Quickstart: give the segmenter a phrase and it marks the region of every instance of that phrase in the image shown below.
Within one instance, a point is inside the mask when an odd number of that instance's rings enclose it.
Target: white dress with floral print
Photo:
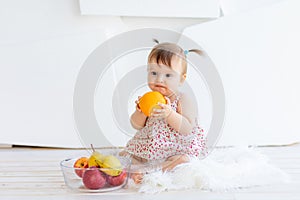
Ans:
[[[193,129],[190,135],[186,136],[181,135],[181,134],[168,125],[164,119],[160,119],[149,117],[146,122],[145,127],[138,131],[132,139],[128,141],[126,146],[125,151],[132,155],[148,160],[158,160],[165,159],[171,156],[184,154],[197,157],[204,156],[207,154],[206,141],[202,128],[196,122],[196,126]],[[177,110],[178,98],[171,103],[172,109]]]

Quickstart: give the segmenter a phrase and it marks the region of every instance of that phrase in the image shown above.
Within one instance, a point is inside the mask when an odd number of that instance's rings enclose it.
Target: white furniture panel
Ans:
[[[163,0],[165,1],[157,0],[146,1],[136,0],[129,0],[125,1],[111,0],[108,1],[104,0],[80,0],[80,9],[82,15],[97,15],[120,16],[145,17],[174,17],[207,18],[215,18],[219,17],[219,0],[184,0],[186,1],[178,0]]]

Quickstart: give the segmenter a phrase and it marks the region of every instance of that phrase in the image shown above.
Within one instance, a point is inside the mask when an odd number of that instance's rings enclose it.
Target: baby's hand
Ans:
[[[173,111],[171,107],[171,103],[169,98],[167,97],[165,97],[165,98],[167,102],[166,104],[160,103],[157,104],[162,108],[157,108],[153,109],[152,114],[151,112],[151,116],[155,117],[156,118],[162,118],[166,119],[171,113]]]
[[[135,101],[136,105],[136,110],[139,110],[137,111],[142,112],[139,106],[140,101],[139,103],[141,96],[138,96],[138,100]]]

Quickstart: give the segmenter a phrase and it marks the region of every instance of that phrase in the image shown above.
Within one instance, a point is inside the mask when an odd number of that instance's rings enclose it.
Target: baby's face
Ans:
[[[178,92],[178,87],[184,82],[185,78],[185,74],[183,74],[182,69],[183,69],[181,59],[174,57],[171,62],[172,67],[167,66],[161,63],[151,62],[151,60],[148,64],[148,85],[152,91],[157,91],[164,95],[165,96],[170,97]]]

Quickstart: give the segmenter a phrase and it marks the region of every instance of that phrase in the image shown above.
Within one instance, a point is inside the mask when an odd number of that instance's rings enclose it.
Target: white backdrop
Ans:
[[[80,16],[79,0],[11,0],[2,0],[0,4],[0,129],[0,144],[34,145],[41,146],[68,147],[82,147],[77,134],[73,118],[73,91],[77,75],[83,63],[91,52],[107,39],[122,32],[147,26],[166,28],[179,31],[188,25],[206,21],[208,19],[160,18],[148,18],[108,16]]]
[[[300,1],[293,0],[291,1],[282,1],[275,4],[235,15],[231,15],[211,22],[191,27],[185,29],[184,34],[188,36],[197,42],[203,47],[214,62],[222,78],[225,90],[226,100],[226,117],[224,129],[219,145],[233,145],[252,144],[257,145],[280,144],[288,144],[296,141],[300,141],[299,124],[300,120],[300,81],[299,77],[300,71],[299,49],[300,45],[300,27],[299,23],[300,15],[298,9],[300,6]]]
[[[81,147],[75,128],[73,117],[72,102],[74,85],[77,74],[82,64],[91,52],[104,41],[116,34],[134,28],[140,28],[144,26],[167,28],[179,31],[185,26],[203,21],[203,19],[126,18],[112,17],[80,16],[78,0],[12,1],[1,1],[0,14],[0,143],[62,147]],[[299,29],[297,21],[300,17],[296,8],[300,4],[296,1],[285,1],[282,3],[241,14],[228,16],[209,23],[201,24],[187,29],[183,32],[198,42],[204,48],[215,63],[222,77],[226,91],[227,103],[227,116],[222,139],[219,145],[246,144],[274,144],[300,141],[296,128],[299,121],[299,92],[298,65]]]
[[[80,67],[90,53],[100,44],[111,35],[123,30],[124,26],[119,17],[81,17],[79,13],[79,6],[77,1],[71,0],[52,0],[40,1],[32,0],[20,1],[1,1],[0,12],[0,89],[0,143],[28,145],[55,146],[64,146],[75,147],[80,146],[73,120],[73,110],[72,103],[74,84]]]

